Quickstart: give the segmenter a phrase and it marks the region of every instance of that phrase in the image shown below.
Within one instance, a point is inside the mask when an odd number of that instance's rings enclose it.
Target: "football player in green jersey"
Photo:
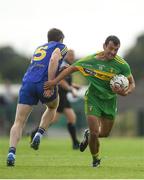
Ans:
[[[100,146],[99,137],[107,137],[110,133],[113,126],[115,117],[117,113],[117,94],[124,96],[128,95],[130,93],[134,90],[135,86],[134,78],[133,77],[129,66],[127,62],[123,59],[117,55],[117,53],[120,47],[120,41],[118,37],[114,36],[110,36],[106,38],[106,39],[103,45],[103,51],[98,53],[93,54],[85,58],[79,60],[71,66],[66,69],[58,76],[54,80],[46,82],[45,87],[44,85],[45,90],[50,89],[62,79],[66,76],[74,72],[79,71],[88,79],[90,83],[88,89],[85,94],[85,111],[87,118],[89,129],[85,131],[83,140],[80,145],[80,151],[84,151],[88,144],[89,144],[90,151],[93,159],[92,166],[96,167],[100,165],[99,152]],[[128,78],[129,82],[129,86],[127,89],[123,89],[116,87],[110,88],[110,82],[111,78],[118,74],[122,74]]]

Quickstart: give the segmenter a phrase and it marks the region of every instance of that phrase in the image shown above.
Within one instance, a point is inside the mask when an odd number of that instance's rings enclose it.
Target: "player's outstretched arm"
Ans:
[[[54,86],[60,81],[70,74],[74,72],[78,71],[77,67],[73,66],[69,66],[69,67],[61,72],[55,79],[45,82],[44,87],[45,90],[49,89],[53,89]]]

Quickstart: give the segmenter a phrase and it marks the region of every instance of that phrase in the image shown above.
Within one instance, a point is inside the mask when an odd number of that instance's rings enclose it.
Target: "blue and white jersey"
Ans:
[[[67,52],[67,47],[63,44],[59,42],[53,42],[55,41],[51,42],[50,42],[38,47],[34,53],[32,59],[31,58],[31,63],[28,68],[23,78],[23,82],[38,82],[43,81],[43,82],[48,80],[48,69],[50,61],[51,56],[53,52],[56,48],[59,48],[61,51],[62,58],[59,61],[59,63],[57,71],[59,71],[59,69],[65,56]]]

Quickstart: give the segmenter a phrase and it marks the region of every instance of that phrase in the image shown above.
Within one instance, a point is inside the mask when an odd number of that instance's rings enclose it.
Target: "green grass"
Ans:
[[[84,179],[111,178],[122,178],[120,179],[128,178],[132,179],[139,178],[144,178],[144,140],[135,138],[123,138],[119,139],[117,138],[113,138],[101,139],[101,156],[102,160],[100,168],[91,168],[91,157],[88,149],[84,152],[75,151],[71,149],[71,143],[69,139],[43,138],[40,149],[37,151],[32,150],[29,146],[29,138],[23,138],[20,143],[17,149],[16,166],[14,167],[6,167],[6,160],[8,145],[8,138],[0,138],[0,179],[4,178],[25,179],[34,179],[38,178],[41,179],[45,178],[50,179],[55,179],[59,178],[64,179],[76,179]]]

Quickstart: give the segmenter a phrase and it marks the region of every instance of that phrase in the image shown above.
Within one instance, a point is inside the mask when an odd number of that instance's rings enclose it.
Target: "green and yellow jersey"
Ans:
[[[90,84],[89,89],[90,91],[94,91],[96,95],[97,96],[102,99],[110,99],[117,95],[113,92],[112,91],[110,87],[110,79],[117,74],[122,74],[127,77],[131,75],[131,71],[129,66],[127,62],[124,59],[117,55],[114,59],[110,60],[100,60],[96,58],[96,55],[98,54],[94,54],[87,57],[81,59],[74,63],[73,66],[76,66],[81,73],[89,80]]]

